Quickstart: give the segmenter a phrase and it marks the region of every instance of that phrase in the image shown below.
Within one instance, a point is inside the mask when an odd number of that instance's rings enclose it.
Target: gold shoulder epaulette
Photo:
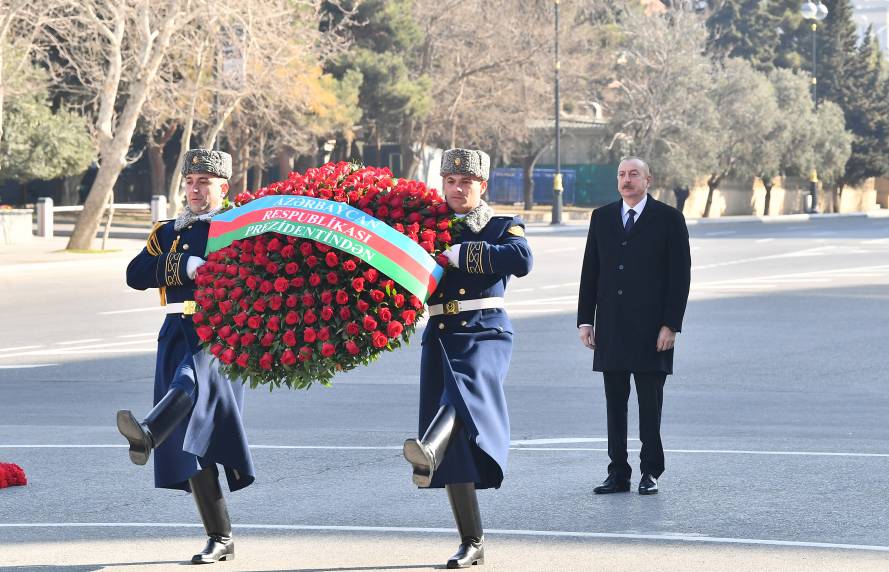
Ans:
[[[517,236],[521,237],[525,236],[525,230],[522,226],[518,225],[512,225],[507,229],[507,233]]]
[[[146,246],[148,253],[152,256],[159,256],[162,252],[157,234],[164,224],[162,221],[155,224],[148,237]]]

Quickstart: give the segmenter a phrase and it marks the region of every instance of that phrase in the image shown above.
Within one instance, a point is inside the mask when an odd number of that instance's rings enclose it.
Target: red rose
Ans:
[[[222,323],[223,319],[222,315],[218,314],[214,314],[210,316],[208,320],[212,326],[217,327]]]
[[[250,276],[246,278],[245,282],[246,284],[251,290],[256,289],[259,283],[258,279],[254,276]]]
[[[261,317],[256,315],[252,315],[247,320],[247,325],[252,329],[257,330],[262,327],[263,322]]]
[[[436,207],[435,212],[440,215],[444,215],[448,214],[450,209],[447,203],[446,202],[442,202]]]
[[[273,344],[275,339],[275,335],[271,332],[266,332],[260,340],[260,344],[264,347],[269,347]]]
[[[287,297],[286,304],[287,308],[294,308],[298,303],[298,297],[292,294]]]
[[[281,363],[286,366],[293,366],[297,361],[297,357],[292,350],[288,349],[282,353],[281,358]]]
[[[348,303],[349,299],[348,293],[344,290],[338,290],[336,293],[336,304],[343,305]]]
[[[364,278],[359,277],[352,279],[352,288],[357,292],[361,292],[364,288]]]
[[[305,261],[305,262],[310,268],[314,268],[318,264],[318,260],[316,256],[312,255],[313,256],[308,256]]]
[[[295,332],[292,330],[287,330],[283,335],[282,339],[285,344],[292,347],[297,345],[298,341]]]
[[[330,330],[329,326],[324,326],[318,330],[318,340],[322,341],[326,341],[330,339]]]
[[[256,335],[250,332],[244,333],[241,337],[241,343],[242,347],[246,347],[250,346],[254,343],[256,339]]]
[[[244,294],[244,290],[242,288],[238,286],[233,289],[230,294],[230,298],[236,300],[240,299],[243,295]]]
[[[452,242],[452,238],[450,233],[447,231],[441,231],[443,232],[439,232],[437,236],[437,240],[444,243],[449,244]]]
[[[277,264],[270,262],[265,265],[266,272],[269,274],[274,275],[278,274],[278,269],[279,269]]]
[[[333,294],[330,290],[326,290],[321,293],[320,299],[322,304],[329,305],[333,300]]]
[[[268,251],[272,252],[276,252],[280,250],[283,246],[280,240],[276,237],[273,237],[268,243],[266,247]]]
[[[274,288],[273,283],[264,279],[259,286],[259,291],[264,294],[268,294],[272,292]]]
[[[303,315],[303,319],[304,323],[311,325],[317,321],[317,317],[315,313],[311,310],[307,310]]]
[[[430,242],[434,242],[436,237],[436,231],[427,229],[420,233],[420,237],[421,241]]]
[[[381,321],[385,323],[390,321],[392,317],[391,311],[387,308],[383,307],[385,308],[381,308],[376,312]]]
[[[350,272],[354,271],[357,267],[356,263],[352,260],[347,260],[347,261],[343,263],[343,269],[348,272]]]
[[[354,336],[360,334],[360,328],[358,324],[354,322],[349,322],[346,326],[346,330],[347,334]]]
[[[352,355],[357,355],[360,351],[358,346],[353,340],[349,340],[345,343],[345,347],[348,353]]]
[[[331,271],[331,272],[327,273],[326,278],[328,284],[332,285],[336,285],[339,281],[339,277],[335,272]]]
[[[312,307],[315,303],[314,298],[311,293],[307,292],[303,294],[302,299],[301,299],[303,306],[308,307]]]
[[[258,313],[262,313],[265,311],[267,303],[265,299],[261,298],[255,300],[252,307],[254,311]]]
[[[206,342],[210,341],[213,337],[213,329],[208,326],[201,326],[195,329],[198,336],[202,342]]]
[[[374,289],[369,292],[370,296],[374,301],[378,303],[382,301],[385,297],[385,293],[380,290]]]
[[[238,357],[236,361],[237,365],[244,368],[248,367],[249,359],[249,354],[243,351]]]
[[[308,342],[306,343],[311,343],[315,342],[317,338],[317,334],[314,328],[309,327],[303,330],[303,341]]]
[[[240,206],[249,202],[255,198],[251,193],[244,191],[235,196],[235,205]]]
[[[330,251],[326,254],[325,258],[325,262],[327,266],[332,268],[336,267],[339,263],[339,259],[335,252]]]
[[[396,221],[404,219],[405,212],[403,208],[395,208],[391,210],[390,215],[391,219]]]
[[[204,312],[196,312],[196,313],[192,315],[192,320],[194,324],[199,324],[203,322],[205,317],[203,313]]]
[[[313,249],[311,241],[303,241],[300,246],[300,251],[303,256],[307,256],[311,254]]]
[[[387,336],[383,333],[379,331],[374,331],[371,336],[371,341],[373,346],[380,349],[384,347],[388,344],[388,340]]]
[[[358,309],[359,313],[363,314],[366,313],[370,306],[368,302],[364,300],[359,299],[356,303],[356,308]]]
[[[437,222],[435,218],[430,218],[423,219],[423,224],[422,222],[423,227],[430,229],[435,229],[437,225]]]
[[[267,327],[271,332],[276,332],[280,330],[280,317],[276,315],[270,318],[267,323]]]
[[[384,206],[379,207],[376,212],[376,217],[379,218],[385,218],[387,217],[389,213],[389,209],[384,205]]]
[[[413,325],[416,319],[416,312],[413,310],[405,310],[401,313],[401,317],[405,324],[409,325]]]
[[[451,222],[449,219],[443,219],[437,222],[436,228],[442,231],[445,231],[450,228]]]
[[[387,333],[388,337],[392,338],[396,338],[403,332],[404,328],[400,322],[396,321],[390,321],[387,326]]]
[[[230,326],[226,325],[219,329],[218,333],[221,338],[226,338],[230,336],[232,332],[232,330]]]
[[[368,282],[374,283],[378,280],[379,276],[379,271],[374,268],[370,268],[364,272],[364,276]]]
[[[373,319],[373,318],[369,316],[365,316],[363,320],[363,326],[366,331],[372,331],[376,329],[377,325],[377,321]]]
[[[285,323],[288,325],[292,325],[296,324],[299,320],[299,314],[294,311],[289,311],[285,316]]]
[[[349,307],[347,306],[341,306],[339,312],[339,317],[343,320],[349,320],[351,317],[351,311]]]
[[[326,307],[322,308],[321,315],[321,319],[325,321],[328,321],[333,317],[334,313],[333,309],[329,306],[324,306]]]
[[[283,298],[279,295],[274,295],[269,298],[269,303],[268,301],[269,306],[272,310],[276,311],[280,309],[283,303]]]
[[[397,293],[393,298],[395,307],[400,308],[404,305],[405,301],[405,298],[403,294]]]
[[[295,288],[299,288],[303,287],[305,283],[305,279],[303,277],[299,276],[298,277],[294,277],[291,281],[291,285]]]
[[[312,356],[313,352],[312,347],[304,346],[300,348],[298,357],[301,362],[308,361]]]
[[[407,217],[407,222],[410,223],[418,223],[422,220],[422,216],[420,213],[416,212],[411,212]]]
[[[292,258],[295,253],[295,249],[292,245],[288,244],[281,249],[281,255],[284,259],[288,259]]]
[[[222,353],[223,349],[224,349],[222,344],[216,343],[210,348],[210,352],[214,355],[218,356]]]
[[[290,262],[285,265],[285,273],[289,274],[290,275],[296,274],[299,270],[299,266],[298,264],[294,262]]]
[[[225,364],[230,364],[234,362],[236,357],[235,351],[231,348],[227,348],[219,355],[219,359]]]
[[[309,278],[309,284],[314,287],[318,286],[321,282],[321,278],[318,274],[314,273],[312,273]]]
[[[419,310],[423,308],[423,302],[417,297],[413,295],[411,295],[409,299],[409,303],[414,309]]]
[[[430,253],[434,252],[435,248],[434,247],[434,243],[430,241],[423,241],[419,242],[419,244],[423,249]]]
[[[324,343],[322,346],[321,352],[322,356],[327,357],[333,356],[336,350],[334,344]]]

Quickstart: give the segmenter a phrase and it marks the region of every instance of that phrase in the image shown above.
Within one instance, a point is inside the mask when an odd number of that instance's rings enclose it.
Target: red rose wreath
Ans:
[[[251,386],[307,388],[316,381],[328,386],[335,374],[372,361],[383,351],[392,351],[410,338],[424,309],[423,301],[366,262],[346,252],[310,239],[271,233],[240,239],[210,254],[196,274],[198,311],[193,317],[198,336],[205,348],[220,360],[223,371],[235,378],[248,380]],[[291,173],[286,181],[273,183],[253,193],[239,193],[234,202],[238,206],[268,195],[300,195],[345,203],[381,221],[413,240],[434,257],[450,245],[454,214],[435,191],[416,181],[394,178],[388,168],[363,167],[343,162],[306,170],[305,174]]]

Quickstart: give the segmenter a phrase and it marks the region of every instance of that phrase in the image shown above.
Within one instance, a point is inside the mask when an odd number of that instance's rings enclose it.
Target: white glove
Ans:
[[[204,259],[196,256],[190,256],[187,261],[186,271],[189,278],[193,280],[196,274],[197,269],[201,266],[207,262]]]
[[[459,267],[460,254],[460,250],[461,244],[455,244],[450,247],[442,253],[448,260],[453,267]]]

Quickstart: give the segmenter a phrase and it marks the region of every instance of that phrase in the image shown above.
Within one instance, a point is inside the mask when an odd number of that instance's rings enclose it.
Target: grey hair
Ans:
[[[629,161],[637,161],[642,164],[646,171],[648,176],[652,176],[651,170],[649,164],[645,160],[640,157],[636,156],[626,156],[621,159],[619,163],[623,163]]]

